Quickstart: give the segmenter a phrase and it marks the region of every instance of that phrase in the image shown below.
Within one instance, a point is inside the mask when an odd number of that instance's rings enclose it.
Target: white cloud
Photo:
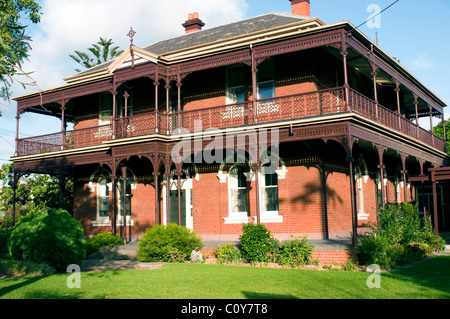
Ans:
[[[434,63],[428,55],[428,53],[423,53],[421,54],[411,61],[411,69],[418,70],[427,70],[432,68],[436,65]]]
[[[43,4],[43,14],[41,22],[31,35],[33,39],[30,62],[25,64],[26,70],[35,70],[34,78],[42,89],[65,83],[62,78],[72,75],[77,64],[68,56],[75,50],[85,51],[93,43],[97,42],[100,36],[110,38],[123,49],[129,46],[129,39],[127,35],[131,26],[137,32],[133,43],[140,48],[159,40],[184,34],[184,30],[181,25],[186,20],[189,13],[200,12],[200,17],[206,24],[205,28],[216,26],[244,18],[246,12],[248,8],[245,0],[228,0],[224,6],[222,0],[131,0],[127,1],[117,0],[46,0]],[[26,91],[35,91],[32,87]]]
[[[32,76],[41,90],[64,84],[63,78],[75,74],[74,69],[80,67],[68,56],[76,50],[85,51],[101,37],[110,38],[124,50],[130,44],[127,35],[131,26],[137,32],[134,39],[134,44],[140,48],[160,40],[185,34],[182,25],[187,18],[189,13],[199,12],[201,18],[206,24],[205,29],[245,18],[248,9],[247,0],[227,0],[225,6],[223,0],[79,0],[42,0],[41,4],[43,13],[40,24],[30,26],[29,33],[33,40],[29,60],[23,64],[23,69],[28,72],[34,71]],[[59,131],[60,125],[57,119],[39,117],[32,115],[22,114],[20,122],[20,132],[38,135]],[[2,108],[1,127],[15,132],[15,102],[11,101],[11,108]],[[12,147],[4,141],[0,139],[0,158],[8,158],[14,151]],[[29,86],[25,91],[17,82],[12,86],[13,96],[20,95],[37,91],[36,87]]]

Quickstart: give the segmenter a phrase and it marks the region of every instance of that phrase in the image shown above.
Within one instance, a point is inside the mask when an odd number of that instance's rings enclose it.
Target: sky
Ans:
[[[84,51],[102,37],[110,38],[122,49],[128,48],[130,42],[127,35],[131,27],[137,32],[134,38],[134,46],[143,47],[157,41],[185,34],[182,25],[189,13],[198,12],[205,25],[204,29],[272,12],[291,13],[291,6],[288,0],[94,0],[40,0],[43,14],[38,25],[29,25],[27,30],[32,39],[29,61],[23,63],[23,69],[28,72],[35,72],[31,75],[41,90],[64,84],[63,78],[73,75],[79,66],[68,56],[76,50]],[[348,0],[311,0],[311,15],[319,18],[327,24],[347,20],[357,26],[361,25],[360,30],[375,42],[377,33],[380,47],[390,55],[398,58],[403,66],[446,103],[450,104],[450,88],[447,74],[450,74],[450,62],[447,57],[450,50],[450,0]],[[0,101],[0,109],[2,113],[0,120],[0,164],[5,163],[14,153],[16,122],[16,103]],[[20,138],[58,132],[61,127],[60,120],[28,113],[20,115]],[[13,96],[16,96],[37,91],[36,87],[28,86],[25,91],[18,82],[21,78],[17,78],[12,88]],[[365,23],[373,13],[372,9],[374,5],[382,10],[396,3],[378,16],[378,20],[370,19],[370,23]],[[429,119],[425,119],[421,123],[425,128],[429,127]],[[450,108],[445,108],[445,119],[450,117]],[[434,124],[438,124],[438,119],[434,118]]]

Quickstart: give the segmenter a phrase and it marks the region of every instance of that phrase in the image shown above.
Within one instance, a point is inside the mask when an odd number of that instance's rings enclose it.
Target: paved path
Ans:
[[[94,271],[117,270],[142,269],[161,269],[164,263],[160,262],[139,262],[136,255],[137,247],[135,243],[131,243],[127,245],[119,245],[112,248],[106,247],[100,248],[98,252],[89,255],[87,259],[81,266],[81,271]]]

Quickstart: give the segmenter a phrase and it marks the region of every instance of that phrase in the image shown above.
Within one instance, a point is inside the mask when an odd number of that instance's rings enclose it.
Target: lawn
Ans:
[[[450,256],[438,256],[409,267],[381,274],[381,288],[367,288],[367,280],[370,274],[365,272],[350,272],[325,270],[279,269],[263,267],[255,267],[197,264],[166,264],[163,269],[93,272],[81,273],[81,288],[69,289],[66,284],[69,274],[60,274],[48,276],[9,278],[0,279],[0,298],[9,299],[33,299],[37,298],[50,299],[162,299],[259,299],[263,298],[280,299],[398,299],[450,299]]]

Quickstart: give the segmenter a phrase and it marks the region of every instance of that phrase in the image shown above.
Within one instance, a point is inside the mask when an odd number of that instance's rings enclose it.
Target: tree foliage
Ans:
[[[450,119],[447,119],[445,122],[445,131],[447,140],[446,143],[446,151],[449,155],[450,153],[450,139],[449,141],[450,133]],[[434,127],[433,126],[433,131],[435,135],[443,139],[444,137],[443,123],[442,122],[438,122],[440,123]]]
[[[22,177],[17,185],[16,194],[16,218],[17,220],[33,211],[49,208],[55,208],[59,206],[59,182],[56,177],[44,174],[29,174]],[[9,226],[12,220],[13,189],[14,179],[13,163],[7,163],[2,165],[0,172],[0,212],[4,212],[5,216],[0,221],[0,226]],[[70,212],[73,204],[73,182],[70,178],[65,184],[64,207]]]
[[[19,260],[37,263],[44,263],[50,265],[58,271],[65,271],[68,265],[73,264],[80,264],[85,258],[86,253],[83,243],[83,236],[84,232],[81,223],[74,218],[65,210],[60,209],[56,210],[38,210],[22,218],[11,233],[9,248],[10,254],[14,259]]]
[[[28,76],[29,74],[22,71],[21,64],[28,56],[28,52],[31,48],[30,43],[32,40],[26,33],[27,26],[23,24],[28,20],[32,23],[36,24],[40,22],[41,8],[37,2],[32,0],[0,0],[0,80],[3,84],[0,90],[0,97],[7,101],[10,96],[10,88],[13,82],[13,76],[18,75],[23,75]]]
[[[93,56],[93,57],[88,53],[77,51],[73,54],[69,55],[73,60],[87,69],[97,65],[101,64],[110,60],[120,55],[124,50],[120,50],[118,46],[113,46],[114,42],[110,39],[100,37],[100,40],[87,49]],[[81,69],[75,69],[76,72],[81,72]]]

